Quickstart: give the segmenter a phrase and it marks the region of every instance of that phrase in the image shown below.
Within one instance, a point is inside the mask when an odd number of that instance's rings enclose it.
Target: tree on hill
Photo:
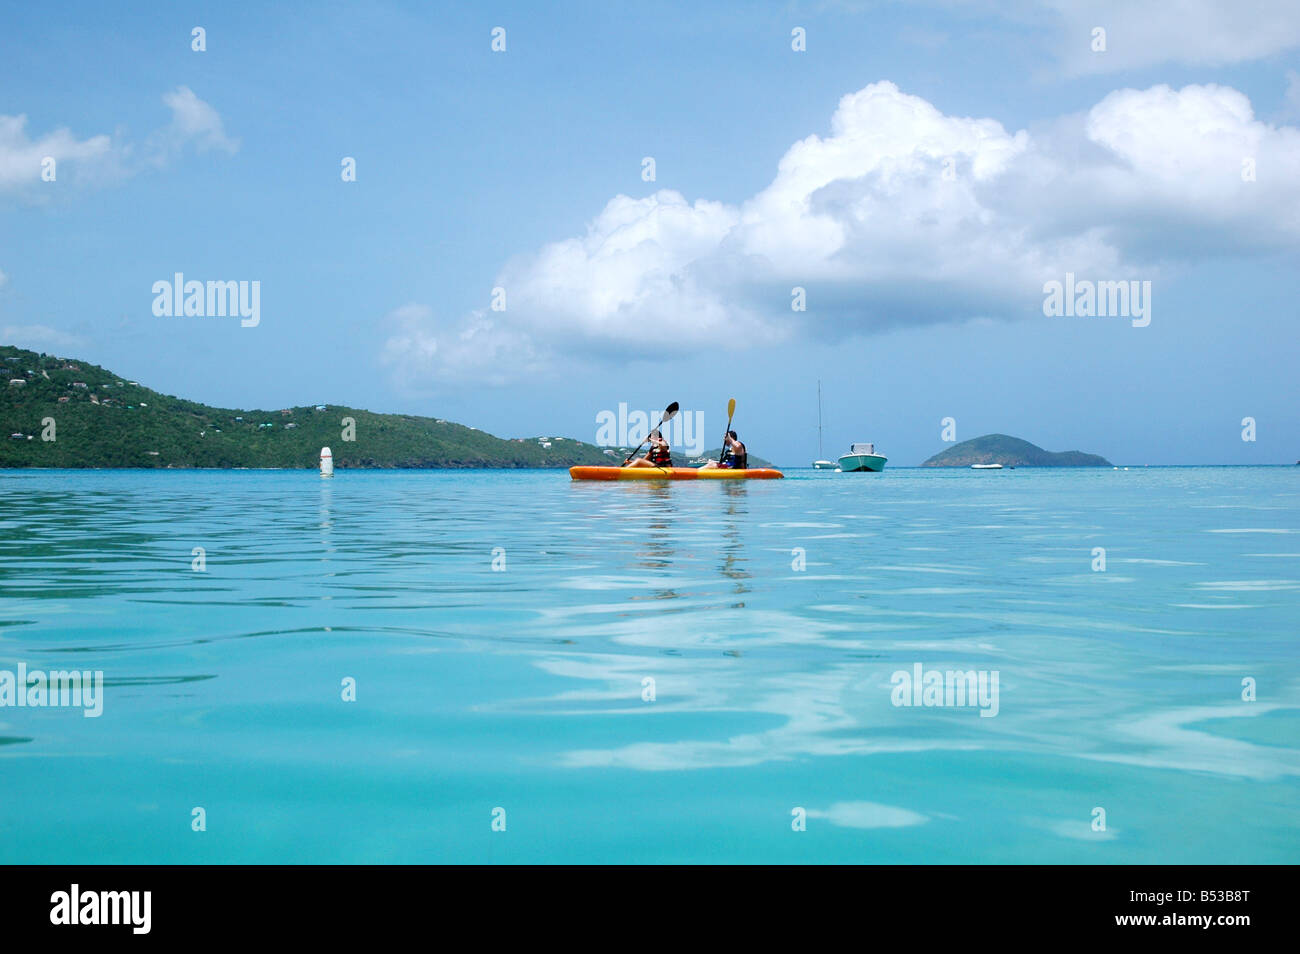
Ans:
[[[384,414],[333,405],[312,405],[272,410],[223,409],[156,392],[90,363],[0,345],[0,415],[4,433],[0,437],[0,467],[111,467],[316,468],[322,446],[331,446],[337,467],[432,468],[497,468],[566,467],[578,464],[610,464],[610,459],[600,447],[568,438],[507,440],[450,421],[413,415]]]

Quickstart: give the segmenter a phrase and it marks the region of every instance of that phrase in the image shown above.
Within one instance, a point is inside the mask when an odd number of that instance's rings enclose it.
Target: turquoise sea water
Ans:
[[[791,471],[785,482],[573,484],[564,472],[342,472],[330,482],[311,472],[0,472],[0,670],[103,670],[103,715],[67,708],[0,707],[0,861],[11,862],[1290,862],[1300,861],[1300,468],[1136,468],[1132,470],[890,471],[875,476]],[[927,670],[998,673],[997,715],[981,716],[978,706],[895,706],[892,674]],[[191,830],[196,806],[206,813],[206,831]],[[494,809],[504,809],[505,831],[493,831]]]

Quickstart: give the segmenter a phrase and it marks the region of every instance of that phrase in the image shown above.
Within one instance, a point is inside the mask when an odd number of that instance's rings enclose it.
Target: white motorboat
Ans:
[[[882,472],[888,458],[882,455],[875,454],[874,443],[852,443],[850,453],[839,458],[840,469],[844,472]]]

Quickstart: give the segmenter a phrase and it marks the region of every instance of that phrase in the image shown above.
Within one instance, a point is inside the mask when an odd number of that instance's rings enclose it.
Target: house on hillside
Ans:
[[[26,385],[26,380],[21,378],[13,378],[15,379],[10,379],[9,384],[10,387],[22,387]]]

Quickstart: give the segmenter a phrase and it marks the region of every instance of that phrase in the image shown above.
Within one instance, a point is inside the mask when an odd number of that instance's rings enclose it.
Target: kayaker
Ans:
[[[657,429],[649,435],[651,446],[644,457],[626,461],[623,466],[630,467],[651,467],[665,469],[672,468],[670,445]]]
[[[702,465],[701,469],[723,468],[730,469],[747,469],[747,450],[744,444],[739,441],[737,433],[732,430],[727,432],[725,440],[726,444],[721,453],[722,462],[711,460]]]

